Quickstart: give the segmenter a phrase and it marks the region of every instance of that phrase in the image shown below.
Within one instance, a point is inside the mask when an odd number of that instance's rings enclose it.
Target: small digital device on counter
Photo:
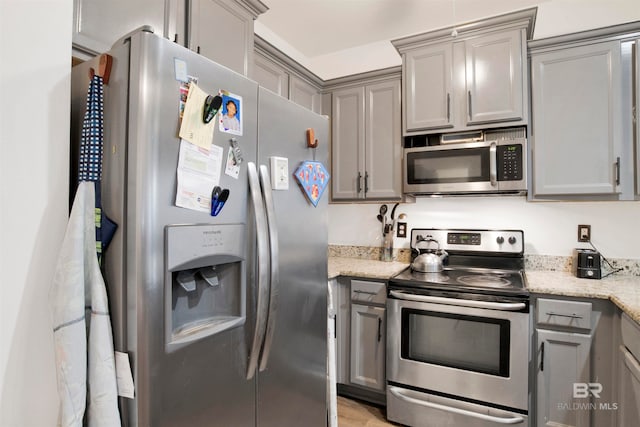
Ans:
[[[578,278],[601,279],[601,256],[598,251],[591,249],[574,249],[573,266],[574,273]]]

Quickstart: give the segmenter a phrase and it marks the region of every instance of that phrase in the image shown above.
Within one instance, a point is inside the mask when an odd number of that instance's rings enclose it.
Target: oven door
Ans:
[[[391,290],[387,303],[387,378],[390,384],[410,386],[427,391],[465,398],[477,402],[486,402],[501,407],[528,411],[529,324],[528,305],[523,302],[505,303],[489,302],[413,294],[407,291]]]

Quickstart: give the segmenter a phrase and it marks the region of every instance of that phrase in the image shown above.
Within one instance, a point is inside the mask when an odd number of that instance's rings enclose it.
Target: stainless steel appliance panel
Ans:
[[[520,427],[529,427],[529,421],[527,415],[454,399],[448,398],[390,385],[387,389],[387,412],[391,421],[414,427],[430,427],[434,426],[443,427],[496,427],[506,425],[512,425]]]
[[[388,336],[387,347],[387,378],[389,382],[397,383],[485,402],[489,400],[493,404],[526,410],[528,406],[527,386],[528,382],[529,337],[528,332],[529,323],[528,314],[515,311],[519,306],[505,303],[505,311],[500,310],[500,303],[487,303],[480,301],[466,301],[471,307],[464,307],[465,301],[452,300],[452,304],[415,301],[407,300],[413,298],[420,300],[420,296],[407,295],[405,300],[399,292],[391,296],[387,301],[388,330],[396,332]],[[508,372],[506,376],[497,362],[492,362],[490,353],[484,363],[466,359],[465,353],[474,354],[474,346],[463,350],[463,354],[442,355],[444,359],[441,363],[414,360],[403,356],[403,341],[410,333],[405,334],[402,322],[403,310],[408,310],[418,315],[450,315],[453,320],[458,316],[483,322],[502,321],[508,322],[508,345],[506,359]],[[436,338],[435,345],[448,346],[447,341],[457,339],[461,337],[442,337],[442,342],[438,343]],[[492,308],[478,308],[483,304],[486,304]],[[421,335],[430,331],[420,330]],[[438,355],[422,355],[433,358]],[[506,356],[498,354],[498,358]]]
[[[326,426],[327,418],[326,394],[327,364],[326,320],[327,316],[327,214],[328,192],[324,194],[315,208],[309,201],[292,175],[303,160],[316,160],[328,167],[328,120],[261,87],[259,93],[259,128],[258,151],[260,164],[269,166],[269,156],[288,157],[289,175],[289,190],[272,190],[278,232],[279,274],[273,338],[267,360],[262,361],[258,379],[258,426],[265,427],[298,426]],[[306,147],[306,128],[313,128],[320,145],[315,149]]]
[[[136,316],[137,333],[129,332],[129,351],[135,351],[137,360],[136,383],[138,389],[138,425],[145,426],[211,425],[214,419],[216,425],[250,425],[254,418],[254,383],[245,379],[247,344],[245,327],[239,327],[210,336],[170,353],[166,352],[166,335],[160,326],[168,314],[164,309],[166,296],[162,284],[167,273],[163,264],[165,240],[164,228],[172,224],[199,224],[247,223],[247,199],[246,162],[255,159],[257,131],[257,86],[243,77],[188,50],[154,35],[142,32],[131,37],[130,104],[126,183],[127,193],[127,282],[130,292],[135,292],[135,309],[129,304],[131,316]],[[177,117],[180,85],[175,78],[175,58],[185,60],[189,74],[198,78],[198,86],[207,93],[217,93],[221,88],[243,97],[243,135],[237,138],[245,156],[245,163],[241,164],[240,179],[236,180],[222,173],[219,186],[230,189],[230,195],[221,213],[215,218],[206,213],[175,207],[176,171],[179,148]],[[231,135],[215,130],[213,143],[227,151]]]
[[[493,193],[522,194],[527,191],[527,149],[526,138],[483,141],[409,148],[405,148],[403,157],[404,169],[403,192],[418,195],[425,194],[489,194]]]
[[[103,197],[104,211],[120,225],[105,258],[105,276],[111,300],[116,350],[128,352],[131,359],[137,398],[121,400],[121,412],[126,426],[219,426],[255,424],[255,380],[246,381],[247,347],[252,330],[251,305],[246,308],[247,321],[233,328],[195,340],[170,351],[167,347],[167,316],[171,316],[167,290],[174,281],[166,266],[165,228],[177,224],[196,224],[221,227],[229,223],[244,230],[251,227],[247,202],[246,162],[255,161],[257,134],[257,84],[186,49],[150,33],[139,32],[109,52],[113,57],[111,81],[105,88],[105,143]],[[239,180],[221,173],[220,187],[230,188],[230,196],[224,208],[217,217],[175,206],[176,171],[180,141],[177,136],[180,93],[174,65],[175,58],[186,61],[189,74],[198,78],[198,85],[206,92],[216,94],[221,88],[243,97],[243,136],[235,136],[244,152]],[[247,257],[250,248],[244,247],[245,253],[233,260],[210,255],[224,265],[220,278],[239,283],[253,278],[246,277],[243,265],[252,263]],[[73,86],[86,93],[88,67],[96,64],[87,63],[73,69]],[[183,295],[186,307],[203,301],[208,292],[199,289],[193,293]],[[231,135],[214,131],[214,144],[222,146],[226,155]],[[233,283],[223,284],[218,289],[237,305],[237,295],[229,296]],[[190,318],[177,316],[178,321],[185,322]],[[85,103],[82,99],[74,97],[74,102]]]

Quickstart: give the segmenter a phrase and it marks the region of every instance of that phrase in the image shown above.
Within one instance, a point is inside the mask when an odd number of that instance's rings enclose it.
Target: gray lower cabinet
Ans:
[[[533,352],[535,383],[533,417],[537,427],[583,427],[615,425],[616,412],[613,408],[616,392],[616,356],[613,350],[616,346],[616,308],[607,300],[549,296],[534,298],[535,347]]]
[[[394,72],[391,76],[377,80],[332,90],[332,200],[398,200],[402,199],[401,164],[401,141],[400,82],[399,73]]]
[[[381,391],[385,391],[385,347],[386,343],[385,334],[386,329],[385,308],[355,304],[351,305],[351,348],[350,383]]]
[[[640,418],[640,326],[624,313],[621,318],[621,344],[618,348],[618,363],[619,369],[617,397],[617,427],[634,427],[638,425]]]
[[[351,298],[350,351],[350,384],[361,386],[375,392],[385,392],[386,388],[385,362],[386,352],[386,283],[360,280],[351,280],[350,294]]]
[[[385,405],[386,377],[386,282],[339,277],[337,281],[334,296],[334,304],[336,315],[336,342],[337,378],[338,392],[343,395],[351,396],[377,404]]]
[[[577,398],[573,396],[573,385],[577,383],[586,384],[590,383],[590,353],[591,335],[583,334],[536,329],[537,343],[537,348],[540,353],[537,368],[537,412],[538,426],[565,426],[586,427],[590,426],[590,410],[574,410],[574,404],[591,403],[591,399]]]

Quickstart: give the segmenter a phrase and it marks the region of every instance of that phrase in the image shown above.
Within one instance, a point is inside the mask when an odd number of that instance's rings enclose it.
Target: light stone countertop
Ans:
[[[640,276],[630,275],[613,275],[602,280],[576,278],[570,271],[548,271],[526,270],[525,274],[529,291],[533,293],[589,298],[609,299],[638,323],[640,323]],[[387,262],[366,259],[339,257],[329,257],[328,262],[329,280],[341,276],[351,276],[386,280],[405,269],[409,264],[405,262]]]
[[[640,323],[640,276],[624,275],[613,275],[600,280],[594,279],[583,279],[575,277],[572,272],[560,271],[531,271],[527,270],[525,274],[529,291],[533,293],[592,298],[609,299],[638,323]]]
[[[354,258],[336,257],[328,257],[328,278],[331,279],[341,276],[351,276],[367,278],[381,279],[386,280],[407,268],[410,264],[396,261],[386,262],[375,260]]]

